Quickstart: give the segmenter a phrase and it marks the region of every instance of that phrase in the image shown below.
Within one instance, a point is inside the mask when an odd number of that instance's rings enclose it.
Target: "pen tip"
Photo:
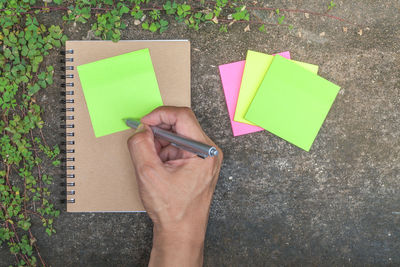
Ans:
[[[140,122],[141,121],[130,118],[125,118],[127,119],[123,119],[126,125],[130,127],[135,129],[139,126]]]

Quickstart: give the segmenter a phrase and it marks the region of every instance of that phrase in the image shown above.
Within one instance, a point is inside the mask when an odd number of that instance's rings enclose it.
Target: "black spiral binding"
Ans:
[[[75,75],[71,74],[67,74],[65,73],[60,77],[66,81],[61,84],[62,89],[61,95],[63,98],[61,102],[64,106],[61,111],[63,115],[61,118],[62,122],[61,127],[64,131],[61,135],[67,139],[67,137],[74,137],[75,133],[73,130],[75,126],[72,121],[75,119],[74,115],[70,115],[66,115],[67,111],[69,114],[75,111],[73,106],[74,102],[74,98],[70,98],[74,95],[74,83],[67,80],[69,79],[73,79]],[[75,174],[71,173],[76,169],[73,163],[75,159],[71,154],[75,153],[75,149],[71,148],[76,142],[73,140],[66,140],[60,145],[65,146],[66,149],[62,151],[66,156],[62,161],[65,174],[63,178],[67,179],[65,183],[61,183],[61,185],[67,188],[67,189],[61,193],[66,196],[66,200],[62,202],[75,203],[75,198],[67,198],[71,195],[75,195],[75,190],[70,188],[75,186],[75,182],[69,180],[75,178]],[[62,71],[74,70],[74,66],[67,66],[68,63],[75,62],[73,57],[68,57],[68,55],[73,55],[74,51],[71,49],[60,53],[66,57],[59,62],[64,63],[65,64],[61,68]]]

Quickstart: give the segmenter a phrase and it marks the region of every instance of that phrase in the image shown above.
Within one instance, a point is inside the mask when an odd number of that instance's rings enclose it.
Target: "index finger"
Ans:
[[[128,140],[128,147],[134,167],[138,173],[141,173],[144,168],[149,167],[156,168],[157,166],[161,166],[161,161],[157,153],[155,144],[154,143],[154,138],[153,134],[151,130],[148,126],[144,125],[142,129],[138,129]]]

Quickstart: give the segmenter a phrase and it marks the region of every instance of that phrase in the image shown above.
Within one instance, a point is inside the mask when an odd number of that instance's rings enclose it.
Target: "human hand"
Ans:
[[[128,146],[135,169],[141,199],[145,208],[154,224],[153,248],[149,265],[155,265],[169,263],[174,267],[174,262],[179,266],[193,266],[199,263],[202,264],[202,253],[210,206],[222,161],[223,156],[222,152],[207,136],[201,128],[193,112],[189,108],[167,107],[160,107],[141,119],[142,124],[128,142]],[[218,148],[219,155],[215,157],[199,158],[195,154],[176,148],[166,141],[155,139],[149,126],[157,126]]]

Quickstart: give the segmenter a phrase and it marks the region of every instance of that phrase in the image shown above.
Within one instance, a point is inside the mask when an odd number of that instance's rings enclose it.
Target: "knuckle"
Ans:
[[[191,117],[195,117],[195,115],[192,109],[188,107],[184,107],[182,108],[184,113],[189,116]]]
[[[154,109],[153,110],[151,113],[154,112],[162,111],[165,110],[166,106],[160,106],[158,107],[157,107]]]
[[[140,178],[150,178],[154,177],[156,173],[156,169],[154,165],[150,162],[145,162],[136,167],[136,170]]]
[[[128,146],[130,147],[135,144],[133,143],[135,142],[134,140],[135,136],[133,135],[130,137],[129,138],[127,141]]]
[[[187,107],[180,107],[181,112],[184,113],[193,114],[193,112],[191,108]]]
[[[182,107],[181,109],[180,107],[179,114],[181,117],[182,118],[186,120],[193,120],[197,121],[196,117],[194,113],[191,108],[186,107]]]
[[[166,106],[161,106],[154,108],[152,111],[145,115],[142,119],[146,119],[145,118],[154,116],[164,113],[166,109]]]
[[[129,138],[127,142],[129,147],[133,147],[138,144],[144,141],[146,141],[147,138],[149,138],[147,133],[145,132],[139,132],[137,133],[136,133]]]

